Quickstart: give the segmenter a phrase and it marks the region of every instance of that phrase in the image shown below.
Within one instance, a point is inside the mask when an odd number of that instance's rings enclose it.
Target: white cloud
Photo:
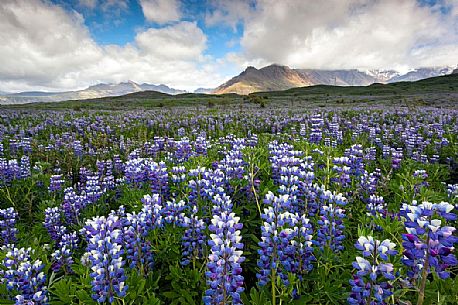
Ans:
[[[44,85],[57,79],[65,74],[86,68],[93,62],[99,60],[101,56],[100,48],[92,41],[87,30],[84,26],[82,16],[76,13],[68,13],[61,8],[50,4],[34,1],[20,0],[16,1],[8,0],[0,2],[0,56],[1,60],[0,69],[0,80],[27,80],[38,85]]]
[[[181,17],[180,8],[179,9],[180,4],[178,0],[140,0],[140,4],[142,8],[144,16],[147,20],[161,24],[163,24],[174,21],[178,21]]]
[[[282,1],[268,0],[257,0],[256,8],[249,16],[244,18],[244,33],[241,40],[242,54],[246,61],[273,62],[289,65],[293,67],[314,68],[410,68],[429,65],[454,65],[458,63],[457,0],[451,0],[447,2],[452,11],[447,14],[441,14],[440,10],[426,6],[421,6],[416,0],[388,0],[382,1],[360,0],[307,1],[299,0]]]
[[[215,9],[207,11],[205,17],[205,21],[207,25],[211,26],[220,24],[224,24],[228,25],[235,31],[238,24],[242,22],[249,17],[253,10],[254,0],[234,0],[230,1],[224,0],[210,0],[210,6]]]
[[[136,42],[140,49],[149,56],[171,60],[190,60],[199,58],[206,47],[206,37],[205,35],[195,22],[184,22],[158,29],[152,28],[138,34],[136,38]]]
[[[164,83],[176,88],[190,89],[202,86],[218,86],[225,78],[218,73],[216,61],[204,54],[206,46],[206,36],[195,22],[181,22],[156,29],[147,29],[137,33],[134,43],[123,46],[110,45],[101,47],[94,42],[84,24],[82,16],[74,12],[70,13],[60,7],[43,1],[19,0],[8,0],[0,2],[0,84],[0,90],[10,91],[40,89],[53,90],[72,90],[100,82],[117,82],[131,80],[139,82]]]

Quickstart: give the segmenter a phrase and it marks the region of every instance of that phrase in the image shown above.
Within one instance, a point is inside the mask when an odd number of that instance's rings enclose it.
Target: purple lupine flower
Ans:
[[[87,175],[87,180],[85,184],[85,194],[90,204],[91,203],[95,203],[102,196],[105,191],[101,186],[98,175]]]
[[[75,140],[73,143],[73,149],[74,155],[78,157],[82,157],[83,155],[83,146],[81,142],[82,141]]]
[[[419,194],[421,189],[429,186],[429,184],[426,180],[428,177],[426,170],[416,170],[413,174],[414,179],[415,177],[415,181],[414,190],[415,194]]]
[[[344,248],[341,242],[345,239],[344,230],[343,219],[345,216],[345,211],[338,206],[331,204],[325,205],[320,208],[320,218],[317,223],[318,223],[319,227],[317,235],[317,240],[322,250],[326,247],[330,248],[333,252],[341,252]]]
[[[259,243],[260,249],[258,250],[259,258],[257,264],[259,268],[257,275],[259,285],[263,286],[270,282],[276,282],[278,276],[285,286],[289,285],[288,277],[288,273],[293,273],[301,277],[312,268],[311,263],[313,259],[312,254],[312,237],[311,226],[308,219],[304,216],[299,217],[298,214],[293,214],[287,211],[285,202],[289,200],[288,195],[277,197],[270,193],[266,195],[265,203],[269,205],[260,216],[264,221],[261,227],[261,240]]]
[[[27,249],[23,248],[8,248],[4,259],[3,264],[6,269],[3,276],[8,291],[16,291],[20,294],[16,296],[17,304],[31,304],[42,305],[47,304],[46,276],[43,271],[44,265],[40,260],[32,261],[31,255],[33,254],[33,250],[30,248]]]
[[[147,272],[153,268],[153,255],[151,245],[146,239],[150,227],[148,219],[149,218],[149,214],[143,211],[137,214],[135,213],[132,214],[128,213],[125,218],[124,229],[123,227],[124,243],[126,249],[127,259],[130,268],[137,268],[143,274],[147,274]]]
[[[72,187],[64,189],[64,199],[61,207],[63,211],[66,224],[74,224],[78,223],[81,210],[86,207],[89,202],[85,194],[78,195]]]
[[[74,262],[72,256],[73,252],[78,246],[78,237],[76,233],[77,232],[73,232],[69,234],[67,233],[62,235],[60,241],[57,245],[56,249],[51,255],[53,261],[52,265],[52,269],[55,273],[62,269],[67,273],[71,273],[72,271],[71,266]]]
[[[347,300],[349,304],[366,305],[366,304],[381,305],[387,304],[384,301],[393,294],[393,286],[391,281],[395,280],[393,264],[387,262],[390,256],[396,255],[395,244],[387,239],[382,241],[376,240],[371,236],[366,237],[361,236],[355,246],[358,250],[362,251],[363,257],[356,257],[356,262],[353,262],[353,266],[357,271],[349,282],[352,288],[349,298]]]
[[[171,180],[175,183],[177,184],[182,182],[186,180],[186,168],[183,166],[174,166],[171,171],[172,175],[171,176]]]
[[[392,149],[391,153],[392,163],[392,167],[393,169],[397,169],[400,168],[400,164],[403,158],[403,152],[402,148],[397,148],[399,149]]]
[[[310,119],[311,127],[311,131],[309,137],[309,142],[312,143],[318,144],[321,142],[322,136],[322,128],[324,124],[324,121],[321,114],[314,114]]]
[[[50,182],[49,189],[48,187],[49,192],[54,192],[52,193],[58,192],[61,190],[65,182],[61,174],[55,174],[50,177]]]
[[[1,233],[0,245],[6,245],[15,243],[17,239],[16,238],[17,230],[15,226],[18,216],[17,212],[12,207],[5,209],[0,209],[0,229]]]
[[[334,182],[341,187],[344,188],[348,187],[351,183],[351,167],[352,163],[349,157],[345,156],[341,156],[343,157],[337,157],[333,159],[334,166],[332,167],[333,171],[337,173],[337,178],[332,178],[333,183]]]
[[[191,143],[189,139],[185,137],[183,137],[183,138],[177,141],[175,141],[175,149],[173,158],[178,163],[182,163],[186,161],[193,155],[193,151]]]
[[[21,157],[20,166],[20,177],[21,179],[25,179],[31,176],[31,167],[30,160],[29,156],[25,155]]]
[[[154,162],[150,162],[147,166],[147,177],[150,184],[151,190],[152,193],[156,193],[160,195],[164,199],[168,198],[169,191],[168,180],[168,173],[166,165],[163,161],[158,163]]]
[[[368,216],[385,217],[387,214],[387,206],[385,202],[384,203],[384,198],[381,196],[374,195],[370,195],[366,205],[367,213]]]
[[[401,209],[401,214],[405,219],[405,224],[407,233],[402,236],[404,249],[402,262],[406,265],[408,269],[407,274],[411,283],[415,283],[420,278],[423,271],[426,268],[427,275],[433,269],[440,278],[447,278],[451,275],[448,270],[451,267],[456,266],[458,262],[453,252],[454,248],[454,244],[458,242],[458,238],[453,235],[456,229],[450,226],[446,226],[447,220],[456,220],[456,214],[452,213],[454,206],[445,202],[434,204],[427,202],[417,205],[404,205]],[[443,217],[445,221],[444,226],[441,219],[436,218]]]
[[[107,301],[113,304],[115,295],[120,298],[125,296],[128,287],[125,284],[126,278],[123,267],[125,263],[122,256],[123,252],[122,223],[119,217],[111,213],[108,217],[100,216],[86,221],[86,225],[81,231],[86,237],[88,243],[87,250],[89,254],[88,258],[91,263],[92,290],[93,290],[92,298],[99,303],[103,303]]]
[[[172,200],[167,201],[167,202],[162,210],[162,217],[165,223],[172,224],[175,226],[181,226],[184,220],[184,212],[187,207],[187,205],[184,200],[176,201],[175,198],[170,199]]]
[[[447,187],[447,193],[449,200],[452,204],[455,204],[455,208],[458,208],[458,184],[448,184]]]
[[[43,223],[44,226],[47,230],[52,240],[54,240],[56,244],[59,244],[63,235],[66,233],[66,228],[64,225],[63,227],[61,210],[57,207],[49,207],[45,209],[45,219]]]
[[[191,262],[197,259],[202,259],[204,255],[204,250],[206,242],[206,234],[205,236],[206,225],[204,221],[197,215],[197,209],[198,208],[194,207],[190,216],[189,217],[185,216],[182,226],[186,228],[182,238],[182,259],[181,264],[185,266]]]
[[[376,193],[378,184],[380,179],[381,173],[380,169],[377,168],[374,172],[369,173],[365,171],[363,173],[360,177],[360,183],[361,193],[363,193],[363,200],[367,200],[368,196],[373,195]]]
[[[203,156],[207,154],[207,149],[209,145],[207,140],[205,136],[198,136],[194,142],[194,150],[196,155],[199,156]]]
[[[235,214],[224,211],[219,215],[214,215],[209,230],[214,233],[210,234],[211,239],[207,242],[211,248],[211,253],[209,254],[207,266],[208,270],[206,273],[208,287],[203,298],[204,304],[212,304],[216,305],[223,304],[242,304],[240,293],[244,291],[243,282],[242,269],[240,265],[244,260],[241,239],[240,231],[243,225],[239,222],[240,218],[235,216]]]
[[[312,262],[316,259],[313,255],[313,229],[309,219],[302,215],[298,219],[293,229],[297,232],[296,235],[296,239],[292,241],[292,245],[293,245],[295,249],[294,253],[295,257],[295,269],[292,271],[298,275],[299,279],[302,279],[305,274],[313,269]]]
[[[143,204],[141,212],[145,214],[146,216],[143,222],[148,231],[149,231],[162,226],[163,222],[162,213],[163,215],[163,207],[161,203],[161,197],[157,194],[151,195],[145,195],[141,200],[142,204]]]

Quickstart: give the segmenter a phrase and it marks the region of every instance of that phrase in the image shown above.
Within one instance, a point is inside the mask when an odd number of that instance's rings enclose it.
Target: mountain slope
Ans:
[[[260,95],[270,97],[282,97],[321,96],[325,95],[334,96],[396,96],[421,95],[426,96],[426,94],[438,95],[449,94],[458,94],[458,74],[448,74],[448,75],[433,77],[411,82],[408,81],[384,84],[379,83],[375,83],[368,86],[343,86],[321,85],[293,88],[281,91],[265,92],[259,92],[251,93],[254,95]]]
[[[264,92],[269,91],[284,90],[292,88],[316,85],[351,86],[366,86],[375,83],[390,83],[402,81],[413,81],[443,75],[449,74],[453,71],[450,67],[434,68],[422,68],[411,71],[405,74],[392,70],[371,70],[363,72],[355,69],[341,70],[298,69],[292,69],[286,66],[282,66],[274,64],[260,69],[249,67],[239,75],[233,78],[216,88],[213,93],[217,94],[228,93],[247,94],[262,91]]]
[[[263,68],[259,70],[253,67],[249,67],[239,75],[220,86],[215,89],[214,93],[218,94],[229,93],[247,94],[252,92],[261,91],[269,91],[282,90],[296,87],[312,85],[313,83],[308,81],[301,76],[300,73],[285,66],[280,66],[275,64]]]
[[[358,85],[362,86],[371,84],[380,80],[363,72],[359,71],[355,69],[347,70],[326,70],[304,69],[299,69],[297,70],[304,79],[308,79],[312,84],[325,84],[337,86],[353,86]]]

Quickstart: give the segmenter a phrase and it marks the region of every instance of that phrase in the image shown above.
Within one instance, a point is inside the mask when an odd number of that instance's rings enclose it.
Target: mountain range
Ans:
[[[291,88],[318,85],[349,86],[366,86],[375,83],[389,83],[405,81],[415,81],[427,78],[449,74],[453,71],[453,67],[444,67],[422,68],[416,69],[403,74],[393,70],[376,70],[362,71],[354,69],[344,70],[295,69],[280,65],[275,64],[259,69],[250,66],[242,73],[216,88],[213,92],[217,94],[230,93],[247,94],[255,92],[286,90]]]
[[[287,66],[273,64],[259,69],[249,66],[241,73],[216,88],[198,88],[193,93],[212,93],[216,94],[235,93],[244,95],[255,92],[278,91],[299,87],[304,87],[318,85],[351,86],[365,86],[376,83],[390,83],[406,81],[415,81],[427,78],[454,73],[458,73],[458,69],[453,70],[453,67],[437,67],[416,69],[403,74],[393,70],[371,70],[363,71],[355,69],[339,70],[299,69],[292,69]],[[93,99],[114,96],[121,96],[127,94],[146,91],[154,91],[174,95],[184,93],[187,91],[174,89],[162,84],[156,85],[144,83],[140,84],[130,81],[114,84],[99,84],[91,86],[83,90],[63,92],[48,92],[34,91],[15,93],[0,92],[0,104],[18,104],[36,102],[54,102],[66,100],[76,100]]]
[[[0,94],[0,104],[17,104],[35,102],[54,102],[66,100],[78,100],[98,98],[110,96],[119,96],[131,93],[145,91],[155,91],[170,94],[175,94],[186,93],[186,91],[174,89],[162,84],[160,85],[146,84],[148,83],[138,84],[132,81],[125,82],[122,82],[118,84],[105,84],[103,83],[91,86],[83,90],[63,92],[48,92],[34,91],[15,93],[10,93]]]

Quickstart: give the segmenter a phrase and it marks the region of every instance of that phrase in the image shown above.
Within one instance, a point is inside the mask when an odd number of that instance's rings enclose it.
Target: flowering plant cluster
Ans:
[[[348,301],[349,304],[355,304],[362,305],[369,304],[380,305],[389,304],[385,301],[393,294],[393,287],[392,283],[395,278],[393,264],[389,262],[389,257],[397,254],[394,243],[389,240],[378,241],[371,236],[360,236],[355,247],[362,252],[362,257],[356,257],[356,262],[353,263],[353,266],[357,272],[350,281],[352,288]]]

